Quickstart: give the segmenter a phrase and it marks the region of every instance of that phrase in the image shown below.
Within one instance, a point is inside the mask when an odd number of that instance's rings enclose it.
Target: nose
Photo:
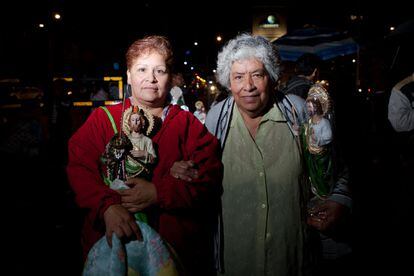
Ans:
[[[157,81],[156,75],[155,74],[155,70],[148,70],[148,75],[147,77],[148,81],[152,83]]]
[[[247,74],[245,80],[244,78],[243,89],[246,91],[252,91],[256,89],[254,82],[251,75],[249,74]]]

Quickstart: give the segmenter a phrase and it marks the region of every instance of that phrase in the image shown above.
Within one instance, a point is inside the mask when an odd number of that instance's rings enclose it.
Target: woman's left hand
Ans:
[[[307,223],[315,228],[320,231],[327,231],[332,230],[343,220],[345,216],[349,209],[345,206],[332,200],[327,200],[319,205],[314,207],[312,213],[313,215],[308,216]]]
[[[170,173],[173,177],[187,181],[191,181],[198,178],[198,171],[196,168],[195,170],[196,164],[191,160],[186,161],[182,160],[183,161],[177,161],[175,162],[170,170]]]
[[[156,202],[157,198],[157,192],[154,184],[141,178],[133,178],[124,182],[132,189],[119,190],[118,192],[121,196],[122,206],[126,208],[129,212],[134,213],[142,210],[148,207]]]

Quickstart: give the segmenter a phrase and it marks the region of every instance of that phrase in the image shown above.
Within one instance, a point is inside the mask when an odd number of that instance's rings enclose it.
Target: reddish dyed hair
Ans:
[[[165,58],[166,64],[169,70],[172,68],[173,60],[173,53],[172,49],[171,44],[167,38],[163,36],[151,35],[153,36],[147,36],[141,39],[136,40],[131,44],[126,53],[126,60],[127,68],[129,69],[132,67],[134,60],[143,55],[152,53],[153,52],[157,52]]]

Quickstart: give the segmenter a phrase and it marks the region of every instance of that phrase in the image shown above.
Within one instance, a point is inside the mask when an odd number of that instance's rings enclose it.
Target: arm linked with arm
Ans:
[[[221,191],[222,165],[220,160],[219,149],[219,143],[217,139],[207,131],[203,124],[200,123],[197,118],[191,116],[188,120],[188,130],[185,137],[184,146],[185,150],[188,154],[188,158],[194,162],[198,171],[198,178],[194,179],[190,182],[173,177],[170,173],[165,174],[160,183],[156,183],[158,193],[158,203],[162,209],[170,209],[205,208],[206,204],[218,201]]]

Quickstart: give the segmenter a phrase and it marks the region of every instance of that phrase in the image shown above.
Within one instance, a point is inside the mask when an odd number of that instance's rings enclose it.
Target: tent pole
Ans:
[[[398,45],[398,47],[394,56],[393,59],[390,69],[391,70],[393,69],[399,53],[400,49],[400,45]]]
[[[360,86],[360,48],[358,44],[357,49],[357,57],[356,74],[356,88],[358,89]]]

